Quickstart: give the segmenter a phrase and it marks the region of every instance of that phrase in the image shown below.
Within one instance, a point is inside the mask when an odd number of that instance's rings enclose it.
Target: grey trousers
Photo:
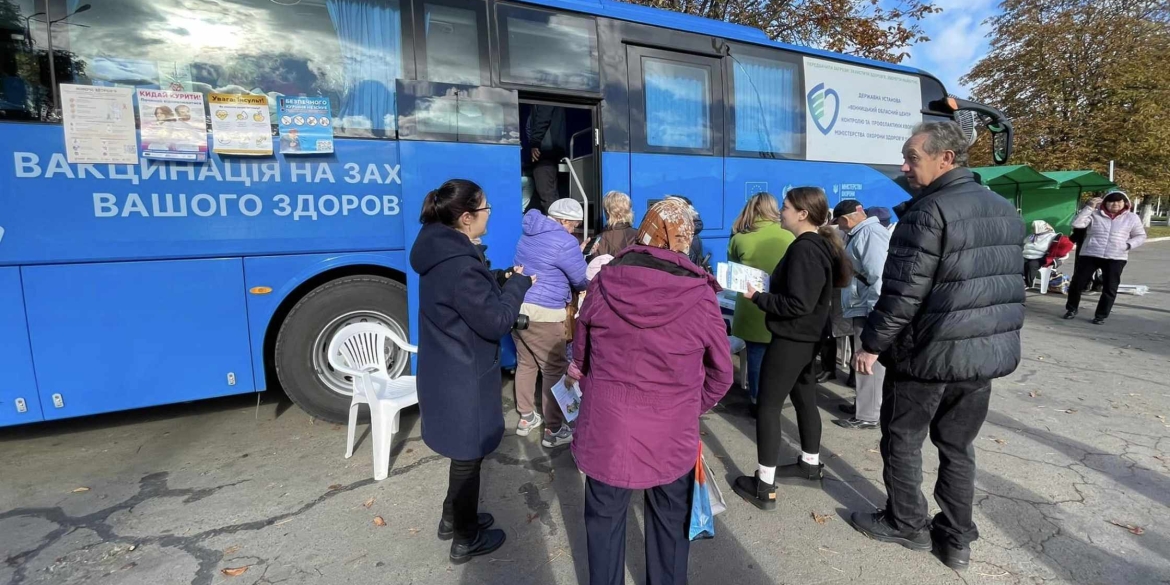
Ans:
[[[886,369],[882,364],[875,362],[872,375],[863,375],[859,372],[855,374],[857,399],[855,417],[860,420],[874,422],[879,422],[881,408]],[[861,348],[860,335],[865,326],[866,317],[854,317],[854,348]]]

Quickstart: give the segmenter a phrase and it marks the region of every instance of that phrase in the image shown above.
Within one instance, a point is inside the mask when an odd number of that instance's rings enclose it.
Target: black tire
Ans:
[[[347,423],[351,398],[345,378],[328,366],[324,349],[335,332],[348,323],[366,321],[382,322],[409,339],[407,291],[403,284],[384,277],[369,275],[359,275],[341,278],[321,285],[300,299],[285,318],[277,334],[274,355],[274,364],[279,382],[290,399],[312,417],[336,423]],[[409,373],[409,354],[393,348],[387,362]]]

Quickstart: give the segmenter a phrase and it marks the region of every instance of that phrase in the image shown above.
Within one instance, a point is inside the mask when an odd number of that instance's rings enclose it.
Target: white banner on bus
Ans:
[[[901,149],[913,126],[921,121],[922,98],[919,77],[806,57],[804,61],[806,112],[806,147],[808,160],[900,165],[902,161]]]

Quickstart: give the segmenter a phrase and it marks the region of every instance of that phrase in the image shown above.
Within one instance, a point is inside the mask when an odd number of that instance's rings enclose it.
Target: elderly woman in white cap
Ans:
[[[583,209],[575,199],[560,199],[550,205],[547,217],[538,210],[529,210],[522,220],[523,233],[517,247],[514,264],[524,267],[525,275],[537,276],[536,283],[526,294],[520,313],[528,318],[528,328],[513,331],[518,361],[515,379],[516,404],[521,417],[516,432],[524,437],[543,423],[545,428],[542,444],[550,449],[572,441],[572,429],[565,424],[557,402],[550,391],[568,370],[566,321],[572,294],[587,287],[586,264],[578,240],[572,234],[583,220]],[[542,376],[543,416],[535,411],[536,380],[538,371]]]

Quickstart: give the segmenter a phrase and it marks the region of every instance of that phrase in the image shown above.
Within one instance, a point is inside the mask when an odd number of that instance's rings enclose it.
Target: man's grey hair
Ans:
[[[969,160],[969,145],[968,138],[958,123],[951,121],[941,121],[937,122],[924,122],[916,125],[912,131],[912,136],[926,135],[924,146],[926,153],[935,156],[947,150],[954,152],[955,158],[954,163],[955,167],[967,167]]]

